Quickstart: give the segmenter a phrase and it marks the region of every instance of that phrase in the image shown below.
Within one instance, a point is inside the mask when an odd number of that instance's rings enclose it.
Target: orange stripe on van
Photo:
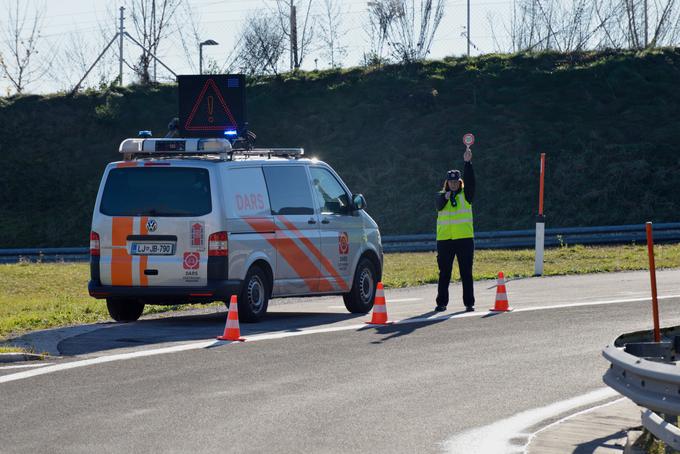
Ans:
[[[296,228],[294,224],[282,216],[277,216],[285,226],[295,234],[312,253],[326,269],[331,276],[337,283],[341,290],[348,290],[349,288],[347,283],[341,277],[330,261],[321,252],[300,230]]]
[[[133,217],[114,217],[112,220],[112,246],[111,269],[111,283],[115,286],[132,286],[132,258],[128,253],[126,248],[128,235],[132,234],[133,228]]]
[[[140,256],[138,273],[139,271],[139,280],[140,286],[148,286],[148,276],[143,272],[146,270],[148,262],[148,257],[149,256],[145,255]],[[140,222],[140,235],[147,235],[148,231],[146,225],[149,217],[141,217]]]
[[[277,236],[273,238],[269,237],[264,237],[278,252],[299,277],[303,279],[311,291],[319,290],[324,291],[332,290],[331,284],[325,279],[319,282],[319,289],[313,284],[320,275],[320,271],[316,265],[309,259],[305,253],[292,239],[285,236],[282,231],[277,228],[275,223],[269,220],[243,218],[256,232],[263,233],[276,232]],[[308,277],[313,275],[314,278]]]
[[[275,233],[277,230],[276,224],[271,221],[266,219],[262,219],[248,218],[244,217],[243,219],[258,233]]]
[[[129,162],[123,162],[116,164],[116,168],[135,167],[137,167],[139,163],[132,161]]]

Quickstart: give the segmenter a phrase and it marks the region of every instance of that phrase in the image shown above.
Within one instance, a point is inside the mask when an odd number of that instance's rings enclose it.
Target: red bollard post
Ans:
[[[652,228],[652,222],[647,222],[646,225],[647,243],[648,249],[650,276],[651,281],[652,299],[653,318],[654,326],[654,342],[660,342],[659,313],[658,308],[657,291],[655,270],[654,251]]]

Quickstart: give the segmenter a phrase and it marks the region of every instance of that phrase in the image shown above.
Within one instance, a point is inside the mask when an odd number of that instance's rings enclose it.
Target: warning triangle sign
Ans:
[[[221,91],[218,86],[212,78],[208,78],[194,103],[193,107],[184,124],[184,130],[189,131],[222,131],[231,129],[238,130],[238,125],[236,120],[225,100]]]

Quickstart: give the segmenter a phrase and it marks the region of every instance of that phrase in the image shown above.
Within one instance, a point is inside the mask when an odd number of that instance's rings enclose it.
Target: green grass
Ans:
[[[0,340],[9,339],[28,331],[109,320],[105,302],[90,298],[86,290],[90,267],[86,264],[21,264],[0,265]],[[614,247],[595,247],[571,246],[545,250],[545,275],[574,274],[647,269],[646,246],[629,245]],[[437,282],[436,253],[386,254],[383,281],[387,288],[411,286]],[[492,279],[502,270],[508,278],[532,276],[535,257],[532,250],[479,250],[475,254],[474,279]],[[671,268],[680,267],[680,244],[655,246],[657,268]],[[147,306],[144,314],[184,309],[189,306]],[[454,266],[454,279],[459,276]],[[0,349],[11,347],[5,343]]]
[[[21,264],[0,265],[0,340],[15,336],[28,331],[96,322],[110,319],[104,302],[90,297],[87,291],[87,282],[89,278],[89,265],[80,263],[38,264],[20,263]],[[144,314],[175,310],[183,306],[147,306]]]
[[[594,247],[577,245],[546,249],[544,263],[544,276],[648,269],[647,245],[630,245],[611,247]],[[438,270],[436,262],[436,253],[405,253],[385,255],[384,285],[388,287],[403,287],[438,282]],[[480,250],[475,253],[474,280],[496,278],[498,272],[502,270],[507,278],[527,277],[534,275],[534,250]],[[658,269],[680,267],[680,244],[655,246],[655,261]],[[454,278],[458,280],[459,276],[456,264],[454,264]]]
[[[587,226],[669,221],[678,221],[680,202],[676,188],[680,186],[679,131],[676,119],[680,96],[680,49],[661,49],[647,52],[615,51],[570,54],[546,53],[453,58],[410,65],[304,72],[248,81],[248,118],[261,146],[304,146],[307,153],[331,163],[354,192],[365,193],[369,210],[384,234],[433,233],[436,219],[432,199],[447,169],[462,166],[462,135],[470,130],[476,134],[474,162],[478,185],[475,207],[475,225],[478,231],[532,228],[536,211],[540,152],[547,152],[545,207],[549,227]],[[119,142],[145,128],[163,136],[169,119],[178,114],[175,84],[148,87],[134,86],[86,91],[73,97],[67,95],[0,97],[0,152],[3,158],[0,176],[0,247],[81,246],[87,245],[91,213],[104,164],[119,159]]]

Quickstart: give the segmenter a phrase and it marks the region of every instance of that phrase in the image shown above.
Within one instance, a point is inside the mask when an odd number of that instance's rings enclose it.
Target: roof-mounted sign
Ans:
[[[232,138],[245,133],[246,116],[245,95],[245,77],[241,75],[182,75],[178,77],[180,132],[181,137],[201,137]]]

